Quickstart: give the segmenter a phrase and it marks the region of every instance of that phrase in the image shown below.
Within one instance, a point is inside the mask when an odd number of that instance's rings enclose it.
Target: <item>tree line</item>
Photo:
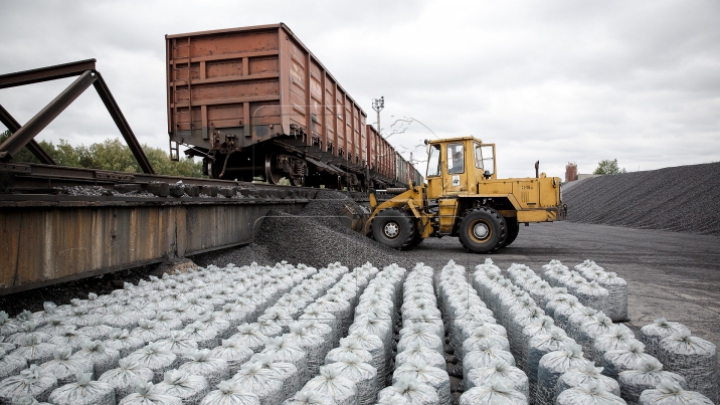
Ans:
[[[39,141],[40,146],[53,158],[58,165],[85,168],[114,171],[138,173],[142,171],[130,149],[123,140],[116,139],[107,139],[100,143],[94,143],[88,146],[82,145],[74,146],[62,138],[57,145],[48,141]],[[192,159],[181,157],[180,161],[172,161],[166,151],[160,148],[151,147],[144,143],[142,147],[156,173],[169,176],[192,177],[207,177],[202,175],[202,163],[196,162]],[[37,159],[27,148],[24,148],[12,158],[14,162],[33,163],[40,163]],[[11,135],[9,131],[5,131],[0,136],[0,145]]]

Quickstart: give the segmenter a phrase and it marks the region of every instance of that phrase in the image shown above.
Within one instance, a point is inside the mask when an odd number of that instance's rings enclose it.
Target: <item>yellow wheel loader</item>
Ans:
[[[429,237],[457,236],[467,251],[478,253],[492,252],[509,245],[517,238],[521,223],[558,221],[564,219],[567,209],[560,199],[560,178],[550,178],[536,172],[536,178],[497,179],[495,144],[485,143],[471,136],[427,141],[428,163],[425,185],[409,184],[409,189],[387,189],[386,193],[398,195],[379,204],[374,189],[370,194],[370,207],[372,212],[363,229],[365,234],[390,247],[401,249],[411,249]]]

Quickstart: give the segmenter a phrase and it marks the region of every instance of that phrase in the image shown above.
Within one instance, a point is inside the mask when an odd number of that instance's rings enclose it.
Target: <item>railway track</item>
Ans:
[[[300,199],[314,199],[316,193],[322,189],[307,187],[287,186],[230,180],[167,176],[155,174],[131,173],[39,164],[11,163],[0,163],[0,200],[4,206],[13,201],[73,201],[88,200],[97,201],[119,199],[149,202],[151,197],[170,199],[213,202],[223,198],[241,198]],[[368,202],[368,192],[343,191],[351,198],[359,203]],[[390,197],[385,193],[377,193],[380,200]]]

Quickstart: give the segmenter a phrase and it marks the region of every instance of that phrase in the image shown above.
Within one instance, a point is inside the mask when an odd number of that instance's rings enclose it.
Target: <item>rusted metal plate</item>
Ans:
[[[229,141],[236,147],[245,148],[281,135],[307,134],[304,143],[361,166],[368,158],[365,145],[366,131],[366,114],[311,52],[284,24],[259,26],[171,35],[166,36],[167,89],[168,93],[168,130],[171,141],[209,150],[219,150],[220,145]]]
[[[26,207],[4,207],[0,212],[0,295],[58,282],[105,273],[202,252],[251,243],[257,220],[272,209],[296,214],[304,205],[288,202],[260,204],[192,204],[136,206]]]

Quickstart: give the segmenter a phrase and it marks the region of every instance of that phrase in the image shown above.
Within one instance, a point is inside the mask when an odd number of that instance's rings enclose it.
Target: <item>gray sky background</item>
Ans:
[[[0,74],[88,58],[98,58],[98,67],[141,142],[167,149],[167,131],[164,34],[285,22],[335,76],[375,122],[371,99],[384,95],[386,103],[382,121],[385,134],[402,127],[406,131],[388,138],[407,158],[414,148],[416,160],[424,160],[423,139],[435,137],[420,123],[390,126],[395,120],[410,116],[442,137],[471,134],[498,145],[498,170],[501,177],[533,176],[536,159],[547,174],[563,177],[566,162],[577,162],[580,174],[592,172],[599,160],[616,158],[629,171],[720,161],[720,2],[715,0],[573,1],[291,1],[26,1],[0,0]],[[120,135],[96,94],[89,90],[40,135],[39,139],[89,144]],[[0,90],[0,102],[23,124],[68,85],[69,80]],[[417,165],[424,174],[425,164]]]

